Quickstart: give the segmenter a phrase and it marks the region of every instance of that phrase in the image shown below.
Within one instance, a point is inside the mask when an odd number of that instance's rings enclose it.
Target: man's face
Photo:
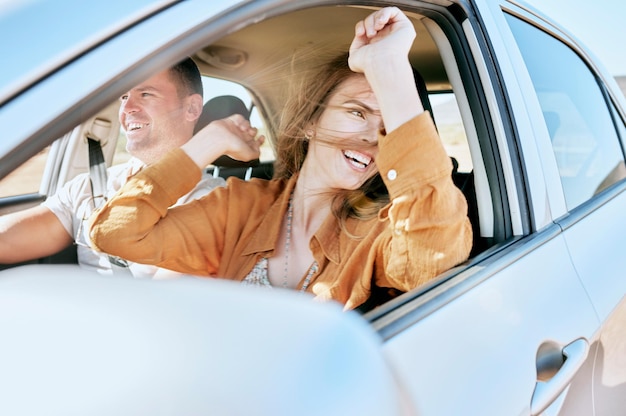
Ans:
[[[120,97],[120,105],[119,116],[120,122],[127,135],[127,149],[129,153],[147,163],[156,161],[168,151],[185,143],[192,135],[195,120],[199,117],[202,107],[202,99],[198,93],[182,97],[168,69],[157,74],[133,88]]]

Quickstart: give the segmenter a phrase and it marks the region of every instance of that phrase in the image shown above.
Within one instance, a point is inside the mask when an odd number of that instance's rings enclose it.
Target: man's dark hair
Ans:
[[[179,95],[184,96],[196,93],[202,96],[203,94],[203,86],[200,72],[194,61],[190,58],[186,58],[169,69],[178,82],[179,86]]]

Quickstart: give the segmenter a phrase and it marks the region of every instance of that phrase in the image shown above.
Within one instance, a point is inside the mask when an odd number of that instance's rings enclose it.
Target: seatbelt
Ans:
[[[106,202],[107,198],[106,194],[107,174],[106,165],[101,146],[100,141],[90,137],[88,132],[86,137],[89,145],[89,157],[90,171],[89,169],[91,188],[95,208],[99,208]],[[116,256],[107,255],[114,273],[122,273],[132,275],[127,261]]]
[[[89,146],[89,155],[90,175],[91,189],[95,207],[98,208],[102,206],[106,201],[106,188],[107,178],[106,165],[101,146],[99,141],[92,138],[87,135],[87,139]]]

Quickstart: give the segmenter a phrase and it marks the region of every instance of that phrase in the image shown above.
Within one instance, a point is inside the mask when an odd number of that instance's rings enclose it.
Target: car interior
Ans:
[[[212,120],[237,112],[252,119],[269,141],[266,157],[245,164],[223,156],[206,169],[208,173],[226,178],[233,176],[246,180],[255,177],[270,179],[273,173],[272,144],[283,104],[289,92],[289,87],[329,58],[346,51],[353,36],[354,24],[372,11],[371,7],[331,5],[304,9],[271,17],[230,33],[198,50],[192,56],[204,77],[227,82],[240,88],[245,94],[215,91],[205,87],[205,106],[198,129]],[[443,6],[441,10],[425,9],[419,13],[407,11],[417,33],[409,58],[413,68],[423,104],[433,115],[439,133],[453,163],[453,180],[467,198],[470,218],[474,229],[474,245],[470,260],[509,237],[511,232],[504,225],[501,197],[488,186],[494,174],[494,167],[486,166],[480,150],[485,145],[477,119],[481,116],[471,109],[478,96],[467,83],[468,75],[458,63],[461,58],[454,31],[462,30],[451,23],[455,20]],[[118,102],[113,102],[50,146],[47,165],[39,192],[40,200],[77,174],[89,171],[85,137],[88,132],[100,141],[105,160],[110,164],[124,162],[122,137],[117,114]],[[37,261],[43,263],[76,263],[75,251],[70,247],[60,254]],[[27,206],[12,202],[11,206],[0,207],[0,212]],[[31,199],[30,204],[38,202]]]

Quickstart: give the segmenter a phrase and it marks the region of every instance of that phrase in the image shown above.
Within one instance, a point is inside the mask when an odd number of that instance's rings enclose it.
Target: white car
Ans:
[[[311,66],[321,57],[346,49],[357,21],[379,6],[396,5],[409,16],[418,34],[409,59],[424,80],[423,103],[430,107],[446,149],[458,165],[453,177],[468,199],[475,238],[471,258],[424,286],[390,299],[375,298],[359,311],[343,312],[339,305],[313,303],[295,292],[251,291],[229,281],[191,277],[162,281],[105,277],[83,270],[76,263],[73,246],[55,256],[23,264],[2,265],[0,273],[0,415],[482,415],[619,415],[626,411],[626,256],[622,252],[626,233],[626,102],[614,79],[577,40],[551,20],[518,0],[423,0],[419,1],[317,0],[56,1],[0,2],[0,137],[0,215],[36,205],[89,165],[84,136],[96,119],[109,123],[109,134],[101,140],[108,165],[122,160],[116,99],[130,87],[188,55],[197,62],[212,95],[236,95],[244,100],[271,143],[291,70]],[[216,174],[271,177],[273,155],[269,146],[254,168],[217,166]]]

